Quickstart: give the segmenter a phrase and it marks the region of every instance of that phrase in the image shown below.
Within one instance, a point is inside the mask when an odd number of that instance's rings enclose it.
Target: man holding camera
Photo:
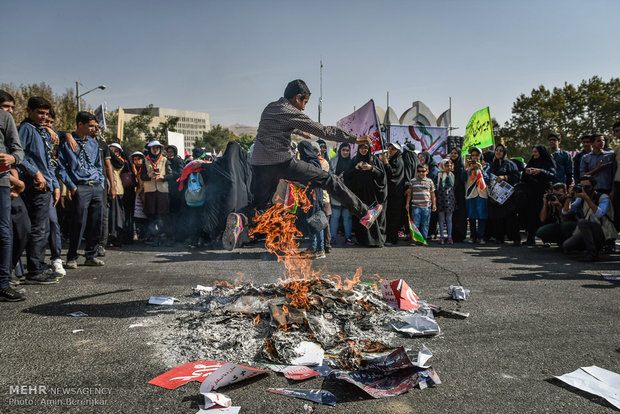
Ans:
[[[556,243],[561,246],[564,241],[572,235],[577,224],[574,214],[563,215],[562,209],[568,198],[567,189],[565,183],[556,183],[551,187],[551,191],[544,194],[543,199],[543,205],[539,216],[541,223],[545,223],[536,231],[536,236],[542,240],[544,244],[551,243]]]
[[[572,236],[563,243],[563,250],[568,253],[572,251],[585,250],[585,254],[581,260],[590,262],[596,260],[598,256],[598,252],[603,246],[607,239],[615,239],[617,233],[614,226],[610,197],[606,194],[595,191],[597,180],[588,174],[581,177],[580,183],[571,188],[570,197],[565,200],[562,215],[575,214],[580,218],[577,223],[577,227]]]

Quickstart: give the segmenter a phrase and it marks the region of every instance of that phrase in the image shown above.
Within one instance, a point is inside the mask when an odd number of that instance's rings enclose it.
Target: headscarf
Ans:
[[[452,160],[454,168],[454,172],[455,176],[460,177],[462,172],[463,170],[464,172],[464,162],[462,156],[462,149],[459,147],[454,147],[450,152],[455,149],[457,150],[458,154],[458,156],[456,160]]]
[[[440,168],[438,176],[438,183],[440,183],[441,187],[447,187],[446,182],[450,184],[448,186],[454,186],[454,174],[449,170],[449,166],[451,162],[450,158],[446,158],[442,160],[442,161],[439,167]]]
[[[319,145],[319,150],[320,154],[324,159],[329,160],[329,149],[326,142],[324,140],[320,139],[315,142]],[[324,154],[320,148],[321,145],[325,145],[326,147]]]
[[[345,172],[349,170],[353,164],[350,154],[347,158],[342,157],[341,152],[342,148],[346,147],[350,148],[350,143],[342,143],[338,150],[337,157],[337,161],[335,171],[335,175],[340,175]]]
[[[117,169],[125,167],[127,165],[127,161],[124,157],[124,150],[121,148],[120,154],[118,156],[113,152],[115,151],[110,150],[110,161],[114,169]],[[111,144],[109,147],[113,146],[118,148],[120,145],[116,144],[115,146]]]
[[[298,145],[297,149],[300,155],[300,160],[308,163],[320,168],[320,162],[316,153],[315,152],[311,142],[307,141],[301,141]]]
[[[369,144],[362,144],[358,146],[358,150],[355,156],[352,161],[352,163],[355,167],[359,162],[365,162],[371,164],[372,156]],[[363,146],[364,147],[368,148],[368,151],[365,156],[361,154],[360,150]]]
[[[556,165],[554,160],[545,146],[541,145],[536,145],[534,146],[538,151],[540,156],[537,160],[532,156],[528,162],[527,165],[528,168],[538,168],[546,170],[556,169]]]
[[[405,180],[408,182],[416,176],[416,172],[419,161],[414,144],[408,141],[403,147],[402,157],[404,165],[405,176]]]

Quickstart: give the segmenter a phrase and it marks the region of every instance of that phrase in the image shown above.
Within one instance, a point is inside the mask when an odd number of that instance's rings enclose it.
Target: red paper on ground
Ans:
[[[397,279],[399,280],[384,281],[379,284],[384,298],[391,307],[404,310],[415,309],[419,309],[418,297],[403,279]]]
[[[201,382],[208,376],[226,363],[225,362],[209,361],[195,361],[185,363],[170,370],[149,381],[148,383],[168,389],[173,389],[190,381],[197,381]]]

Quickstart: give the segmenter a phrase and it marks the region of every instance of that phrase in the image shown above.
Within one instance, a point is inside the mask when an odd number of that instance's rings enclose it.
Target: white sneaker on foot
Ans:
[[[53,270],[57,275],[64,276],[66,275],[66,271],[63,266],[62,261],[62,259],[56,259],[52,261],[52,268]]]

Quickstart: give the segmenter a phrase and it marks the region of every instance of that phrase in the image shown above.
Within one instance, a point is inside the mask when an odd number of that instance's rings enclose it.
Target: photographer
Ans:
[[[560,245],[571,236],[577,224],[574,214],[563,215],[562,209],[568,198],[567,189],[565,183],[557,183],[552,186],[550,191],[544,194],[543,199],[543,206],[540,212],[539,218],[542,223],[546,223],[537,230],[536,235],[539,238],[545,243],[556,243]]]
[[[585,249],[586,253],[581,260],[590,262],[596,260],[599,251],[603,246],[606,239],[616,238],[617,234],[613,221],[613,212],[609,198],[606,194],[595,191],[597,183],[593,176],[585,175],[581,177],[580,183],[571,188],[570,197],[566,199],[562,213],[566,215],[572,213],[580,217],[573,235],[563,243],[564,252],[568,252]]]

